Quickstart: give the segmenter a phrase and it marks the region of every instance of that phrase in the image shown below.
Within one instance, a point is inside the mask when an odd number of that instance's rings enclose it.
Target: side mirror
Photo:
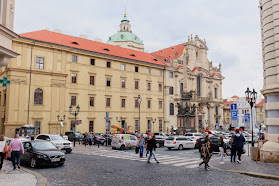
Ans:
[[[50,138],[47,138],[47,141],[51,141]]]

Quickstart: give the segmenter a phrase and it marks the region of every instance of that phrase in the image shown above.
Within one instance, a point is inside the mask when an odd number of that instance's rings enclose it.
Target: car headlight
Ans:
[[[45,155],[37,155],[37,158],[47,158],[47,156]]]
[[[65,158],[65,155],[62,155],[61,158]]]

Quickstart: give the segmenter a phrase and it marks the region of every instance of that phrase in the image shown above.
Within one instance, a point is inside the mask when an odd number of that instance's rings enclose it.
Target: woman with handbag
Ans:
[[[3,135],[1,136],[0,137],[0,170],[2,169],[3,161],[6,154],[7,152],[8,154],[8,147],[7,147],[5,139]]]

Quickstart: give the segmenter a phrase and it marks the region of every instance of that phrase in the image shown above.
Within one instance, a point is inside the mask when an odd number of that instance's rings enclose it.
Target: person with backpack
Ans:
[[[202,164],[205,163],[205,170],[209,170],[209,166],[208,165],[210,158],[209,144],[209,140],[207,139],[205,139],[205,141],[202,145],[201,155],[203,159],[203,160],[199,165],[200,168]]]
[[[236,135],[234,137],[234,142],[236,146],[236,150],[238,158],[237,162],[240,163],[241,161],[241,155],[243,152],[243,145],[245,141],[245,139],[242,134],[239,133],[239,130],[236,130]]]
[[[223,158],[224,156],[224,148],[225,150],[224,146],[225,147],[223,139],[223,137],[224,136],[220,135],[219,144],[218,142],[220,154],[220,164],[224,164]]]
[[[230,145],[231,155],[230,154],[231,158],[231,162],[234,161],[235,163],[236,153],[236,146],[234,142],[234,136],[236,135],[233,134],[230,141]]]

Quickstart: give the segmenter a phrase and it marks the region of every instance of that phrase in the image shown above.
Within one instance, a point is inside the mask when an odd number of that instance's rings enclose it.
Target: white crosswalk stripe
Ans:
[[[149,155],[145,158],[145,152],[143,158],[139,158],[139,154],[137,154],[129,152],[115,150],[111,150],[104,148],[99,148],[97,149],[75,150],[72,152],[88,155],[93,155],[111,158],[122,159],[137,161],[147,162],[147,158]],[[200,158],[183,157],[159,154],[156,153],[155,155],[158,160],[160,164],[173,166],[189,168],[197,168],[199,163],[202,161]],[[150,161],[154,161],[153,156]]]

